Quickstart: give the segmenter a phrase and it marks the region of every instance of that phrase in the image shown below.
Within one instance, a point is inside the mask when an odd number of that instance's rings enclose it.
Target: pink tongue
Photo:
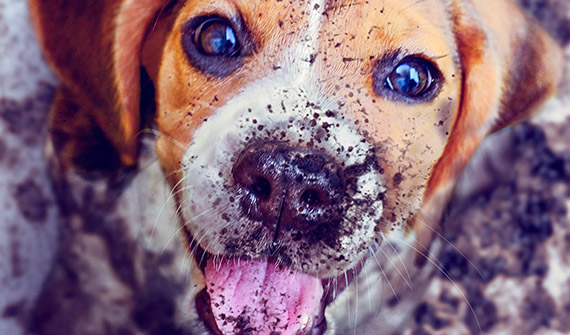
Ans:
[[[321,300],[323,293],[322,283],[317,278],[288,269],[276,266],[274,262],[263,259],[242,261],[226,260],[214,263],[210,258],[205,269],[205,276],[210,297],[213,314],[218,327],[223,334],[228,335],[245,333],[250,334],[269,335],[277,333],[283,335],[292,335],[313,326],[314,319],[320,312]]]

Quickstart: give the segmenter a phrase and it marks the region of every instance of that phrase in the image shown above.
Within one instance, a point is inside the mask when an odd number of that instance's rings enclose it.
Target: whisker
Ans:
[[[481,335],[483,332],[480,323],[473,307],[469,301],[466,296],[460,288],[442,266],[438,265],[435,261],[431,259],[429,250],[427,254],[418,249],[411,244],[400,238],[400,242],[405,244],[413,250],[417,252],[424,257],[442,273],[451,283],[458,291],[468,306],[474,318]],[[420,243],[421,247],[428,250],[425,246]]]
[[[411,276],[404,261],[403,260],[400,254],[396,249],[393,244],[388,240],[390,239],[383,239],[384,243],[388,244],[388,245],[394,252],[397,256],[399,260],[402,265],[407,277],[410,282],[412,281]]]
[[[179,271],[179,275],[182,275],[182,273],[184,270],[184,265],[189,264],[190,256],[189,250],[186,248],[184,248],[184,255],[182,261],[183,266],[180,267]],[[190,278],[189,268],[190,270],[191,266],[189,265],[186,270],[186,282],[188,285]]]
[[[373,257],[380,271],[386,282],[389,286],[395,297],[399,300],[400,298],[396,292],[396,291],[392,285],[383,267],[377,257],[373,247],[369,245],[369,250]],[[394,264],[388,257],[386,257],[392,264],[395,267],[402,278],[406,283],[410,289],[412,289],[411,285],[401,273]],[[347,217],[344,217],[344,219],[350,222],[354,221]],[[381,246],[377,249],[381,250]],[[348,304],[349,305],[350,303],[350,298]],[[385,257],[387,255],[382,251],[384,253]],[[345,273],[345,278],[346,276],[346,271]],[[350,316],[350,310],[349,312],[348,316],[349,314]],[[350,324],[350,319],[348,321]],[[348,288],[348,284],[347,282],[347,286]],[[383,234],[382,237],[384,237]]]
[[[409,282],[406,278],[392,260],[382,249],[382,247],[380,247],[379,250],[395,269],[400,276],[404,281],[411,291],[412,289],[413,291],[412,285],[410,280]]]
[[[424,226],[426,226],[434,233],[439,237],[445,242],[451,246],[455,251],[459,253],[462,257],[466,259],[469,264],[474,268],[483,281],[487,280],[484,276],[480,270],[466,255],[449,240],[442,234],[436,230],[420,218],[418,218],[421,223],[424,223]]]
[[[377,264],[379,269],[380,269],[381,273],[385,280],[387,284],[388,284],[390,288],[397,300],[401,300],[400,299],[394,288],[391,283],[386,274],[383,268],[376,255],[376,253],[372,252],[372,255]]]
[[[368,270],[363,264],[363,269],[367,286],[368,295],[367,293],[368,303],[368,311],[371,312],[372,312],[371,294],[370,290],[370,281],[368,271]]]
[[[348,296],[347,307],[348,322],[349,324],[351,323],[350,316],[351,315],[350,310],[350,300],[351,302],[350,296]],[[345,270],[344,274],[345,284],[345,290],[348,289],[349,285],[348,276],[347,277],[347,273]]]
[[[358,281],[356,273],[356,270],[353,275],[354,276],[353,280],[355,283],[355,293],[356,291],[355,298],[355,311],[354,326],[353,331],[354,329],[354,334],[356,334],[356,329],[358,325],[358,302],[359,296],[358,291],[359,293]]]
[[[163,202],[155,218],[151,231],[151,237],[150,235],[151,242],[154,235],[160,217],[162,213],[171,199],[176,195],[178,191],[175,191],[178,186],[179,185],[184,181],[186,177],[183,177],[172,187],[167,197]],[[179,214],[178,210],[174,213]],[[179,207],[181,206],[183,205],[179,205]]]
[[[337,293],[338,289],[338,279],[335,277],[333,280],[334,287],[333,290],[333,300],[337,299],[336,298]]]
[[[143,165],[138,168],[141,171],[145,171],[149,169],[155,164],[158,164],[159,162],[159,161],[158,157],[155,156]],[[139,161],[140,163],[140,160]]]
[[[427,0],[417,0],[417,1],[410,5],[400,10],[399,14],[400,14],[405,11],[411,9],[409,8],[413,8],[413,7],[418,5],[426,1]]]
[[[217,210],[224,210],[230,207],[229,206],[229,205],[220,209],[216,207],[210,208],[200,213],[189,219],[177,229],[175,233],[170,237],[164,246],[162,250],[163,253],[165,251],[167,247],[178,234],[191,222],[197,219],[198,218]]]
[[[192,248],[192,253],[195,254],[197,249],[201,244],[205,237],[208,236],[210,231],[214,229],[213,227],[210,227],[199,234],[201,235],[198,239],[198,236],[194,237],[193,241],[194,245]],[[205,257],[206,253],[202,253],[200,260],[197,260],[198,265],[199,264],[203,262]],[[190,222],[188,222],[183,225],[183,227],[189,223]],[[215,259],[217,255],[213,255],[215,261]],[[220,261],[220,265],[221,267],[221,263]]]
[[[149,128],[145,128],[140,130],[137,134],[137,136],[140,135],[152,135],[156,138],[160,137],[164,137],[166,139],[170,142],[179,147],[180,149],[185,150],[186,146],[171,136],[168,135],[164,133],[157,129]]]

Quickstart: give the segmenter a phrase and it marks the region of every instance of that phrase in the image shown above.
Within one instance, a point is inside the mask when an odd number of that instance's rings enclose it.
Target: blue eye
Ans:
[[[228,22],[219,18],[213,18],[205,21],[195,30],[195,43],[197,46],[199,51],[206,55],[212,56],[235,57],[239,56],[239,45],[234,30]]]
[[[433,67],[429,61],[419,58],[407,58],[400,62],[392,72],[388,76],[385,81],[384,85],[391,90],[408,97],[413,98],[417,98],[421,97],[433,88],[434,79],[431,68]]]

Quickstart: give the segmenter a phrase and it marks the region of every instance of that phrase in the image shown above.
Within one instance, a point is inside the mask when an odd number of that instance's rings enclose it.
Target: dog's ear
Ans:
[[[559,82],[563,67],[561,50],[540,26],[523,12],[514,1],[508,0],[499,1],[477,0],[452,0],[450,10],[457,48],[456,58],[461,68],[462,84],[460,108],[456,116],[443,154],[433,169],[425,196],[425,210],[414,224],[421,238],[419,248],[423,249],[430,244],[432,233],[438,223],[426,219],[433,213],[433,208],[444,205],[454,186],[454,182],[482,140],[486,135],[529,116],[549,97],[554,93]]]
[[[82,170],[113,170],[119,167],[128,167],[136,165],[138,149],[137,138],[141,121],[139,108],[140,90],[140,62],[141,44],[156,13],[167,4],[167,0],[124,0],[78,1],[56,0],[30,0],[30,9],[39,40],[48,61],[60,79],[61,85],[51,109],[50,128],[57,155],[64,166],[78,168]]]
[[[444,153],[433,170],[427,195],[434,191],[434,186],[455,179],[457,173],[461,171],[481,141],[486,135],[513,123],[529,117],[548,97],[552,96],[558,86],[563,68],[562,55],[559,47],[536,22],[525,14],[514,1],[458,0],[452,2],[451,10],[453,19],[455,37],[463,84],[459,111],[456,115]]]

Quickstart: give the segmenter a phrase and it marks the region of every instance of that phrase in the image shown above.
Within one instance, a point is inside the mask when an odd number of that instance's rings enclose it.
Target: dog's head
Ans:
[[[160,134],[155,149],[176,195],[185,237],[205,277],[208,293],[200,294],[200,313],[211,328],[229,335],[250,329],[257,334],[312,334],[324,330],[323,310],[385,238],[398,234],[412,239],[407,245],[422,254],[429,246],[436,225],[458,174],[485,135],[528,116],[555,88],[561,63],[555,44],[510,1],[392,1],[380,0],[362,1],[200,0],[174,1],[146,0],[142,1],[109,1],[69,8],[56,1],[31,2],[46,54],[64,83],[53,110],[52,125],[61,159],[70,166],[90,167],[85,161],[93,147],[108,146],[123,166],[135,164],[140,123],[139,67],[143,67],[154,87],[155,123]]]

